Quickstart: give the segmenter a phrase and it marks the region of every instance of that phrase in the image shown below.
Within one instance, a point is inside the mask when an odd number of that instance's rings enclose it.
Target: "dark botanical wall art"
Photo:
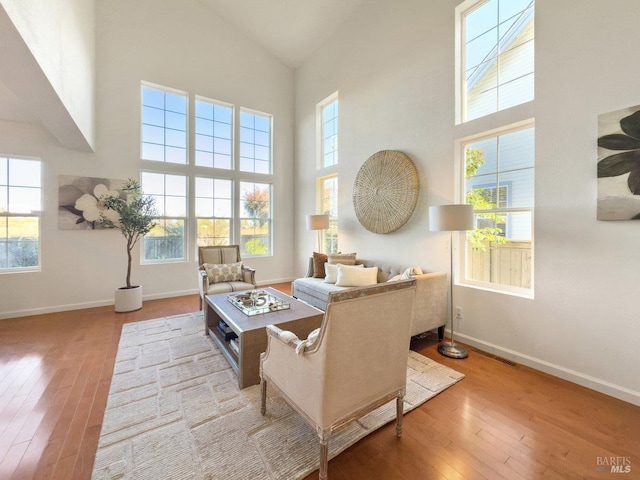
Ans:
[[[600,115],[598,119],[598,163],[597,167],[598,187],[597,220],[640,220],[640,105]]]
[[[108,217],[113,216],[112,220],[118,220],[118,215],[110,210],[106,210],[101,198],[108,195],[119,196],[126,181],[120,180],[64,175],[59,175],[58,210],[58,228],[75,230],[98,229],[104,228],[98,220],[102,214]]]

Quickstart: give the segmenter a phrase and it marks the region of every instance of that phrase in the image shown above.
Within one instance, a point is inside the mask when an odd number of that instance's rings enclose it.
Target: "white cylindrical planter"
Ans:
[[[115,312],[127,312],[137,310],[142,308],[142,286],[135,286],[130,288],[123,287],[115,290]]]

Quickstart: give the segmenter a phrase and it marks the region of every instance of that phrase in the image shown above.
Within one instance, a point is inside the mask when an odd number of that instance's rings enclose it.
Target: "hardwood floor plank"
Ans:
[[[369,435],[329,462],[329,474],[332,480],[465,480],[526,479],[561,480],[611,478],[611,474],[596,471],[596,456],[623,456],[631,458],[632,470],[624,479],[640,479],[640,408],[520,365],[510,366],[469,347],[470,357],[464,360],[449,359],[437,353],[437,337],[431,334],[411,342],[412,349],[466,375],[465,379],[405,416],[403,438],[396,440],[393,422]],[[110,306],[0,321],[0,478],[16,480],[47,479],[90,479],[104,415],[122,324],[190,312],[198,310],[198,296],[189,296],[146,302],[140,311],[116,314]],[[290,283],[275,286],[290,294]],[[319,478],[316,471],[306,479]]]

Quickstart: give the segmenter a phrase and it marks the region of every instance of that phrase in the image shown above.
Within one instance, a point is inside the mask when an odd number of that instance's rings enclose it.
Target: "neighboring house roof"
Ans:
[[[467,89],[470,90],[480,81],[487,72],[496,62],[498,58],[498,52],[503,52],[507,50],[509,46],[515,42],[534,18],[534,9],[529,7],[535,2],[532,2],[520,15],[499,41],[497,45],[491,50],[467,77]]]

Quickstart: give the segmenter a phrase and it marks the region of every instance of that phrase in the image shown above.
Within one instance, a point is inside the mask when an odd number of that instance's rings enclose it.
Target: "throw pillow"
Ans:
[[[356,253],[350,253],[346,254],[338,253],[330,253],[328,256],[328,264],[332,264],[355,265],[356,261]]]
[[[402,279],[403,274],[398,274],[388,279],[387,282],[393,282],[398,281]]]
[[[326,274],[324,282],[326,283],[336,284],[338,273],[338,267],[341,265],[334,265],[326,263],[324,266]],[[352,268],[356,268],[360,269],[364,268],[364,265],[360,264],[358,265],[349,266]]]
[[[215,283],[235,281],[240,281],[243,279],[242,268],[242,262],[235,262],[237,263],[223,264],[204,264],[204,268],[207,273],[210,283]]]
[[[323,253],[313,252],[313,278],[324,278],[326,275],[324,265],[328,260],[328,256]]]
[[[337,280],[335,284],[336,286],[351,287],[359,287],[377,284],[377,277],[378,269],[377,267],[363,268],[356,268],[342,265],[338,265],[338,271]]]
[[[304,355],[305,352],[312,349],[319,336],[320,328],[318,328],[309,333],[307,338],[299,343],[296,348],[296,353],[299,355]]]
[[[401,276],[401,279],[406,280],[406,279],[410,279],[415,275],[420,275],[424,273],[420,267],[410,267],[405,270]]]

